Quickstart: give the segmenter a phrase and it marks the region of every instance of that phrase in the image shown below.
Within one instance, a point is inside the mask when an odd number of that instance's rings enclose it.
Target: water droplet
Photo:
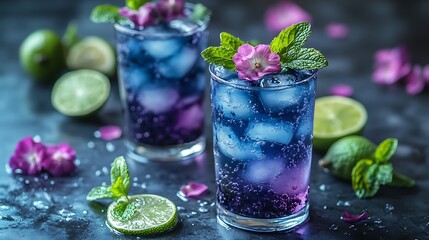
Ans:
[[[79,185],[76,181],[74,184],[73,182],[73,187],[77,187],[75,188],[79,187]]]
[[[102,171],[104,175],[108,175],[109,173],[109,171],[107,167],[102,167]]]
[[[10,209],[10,207],[5,205],[0,205],[0,210],[6,210]]]
[[[9,164],[5,164],[5,170],[7,174],[12,174],[13,171]]]
[[[135,177],[133,179],[134,182],[138,181],[138,179],[139,178]]]
[[[39,183],[39,178],[38,177],[34,177],[33,180],[33,181],[37,183],[38,181]]]
[[[330,186],[323,184],[322,183],[319,187],[319,190],[322,191],[326,191],[330,189]]]
[[[184,195],[182,191],[178,191],[176,194],[176,196],[180,199],[185,202],[189,201],[188,200],[185,195]]]
[[[113,152],[115,149],[115,145],[110,142],[106,143],[106,150],[110,152]]]
[[[98,130],[94,132],[93,135],[95,138],[100,138],[101,136],[100,130],[99,132]]]
[[[204,201],[198,200],[198,202],[200,206],[204,206],[208,205],[209,202],[208,201]]]
[[[64,217],[70,217],[75,215],[75,213],[65,209],[62,209],[58,211],[59,214]]]
[[[49,206],[42,201],[34,201],[33,204],[34,207],[39,210],[45,210],[49,209]]]
[[[23,182],[25,180],[21,177],[17,177],[19,178],[17,179],[19,182]]]
[[[185,211],[186,209],[185,208],[181,206],[177,206],[177,210],[180,211]]]
[[[338,225],[334,224],[332,224],[329,228],[330,230],[334,230],[334,231],[338,230]]]
[[[147,189],[147,187],[146,183],[142,183],[141,185],[140,183],[140,188],[145,189]]]
[[[51,180],[50,183],[50,185],[54,185],[55,183],[55,181]]]
[[[41,142],[41,137],[39,135],[35,135],[33,138],[33,141],[37,142]]]
[[[99,170],[98,169],[95,173],[95,177],[96,175],[97,177],[101,175],[101,171]]]
[[[347,207],[351,206],[351,203],[348,201],[344,201],[340,200],[335,204],[338,206],[343,206]]]
[[[325,204],[323,207],[324,210],[327,210],[328,208]]]
[[[199,212],[204,213],[206,213],[210,210],[206,207],[200,206],[198,209]]]
[[[393,213],[391,212],[395,209],[394,206],[388,203],[386,203],[385,206],[385,211],[388,213]]]
[[[43,177],[44,181],[45,180],[49,179],[49,175],[48,174],[44,174]]]
[[[209,205],[212,207],[213,207],[217,204],[214,202]]]
[[[150,179],[151,177],[151,175],[150,174],[146,174],[145,177],[146,179]]]
[[[374,221],[375,224],[379,224],[382,223],[382,220],[379,218],[375,220]]]
[[[95,143],[93,141],[89,141],[87,144],[87,146],[89,149],[93,149],[95,147]]]
[[[26,185],[30,184],[30,180],[26,179],[24,182],[26,183],[24,184],[28,184]]]

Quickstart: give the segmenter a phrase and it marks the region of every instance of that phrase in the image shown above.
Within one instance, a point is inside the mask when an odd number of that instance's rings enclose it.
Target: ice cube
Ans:
[[[236,71],[232,71],[224,68],[225,67],[214,65],[211,69],[212,73],[213,73],[218,77],[222,79],[229,80],[232,78],[238,78],[238,75]]]
[[[156,39],[158,40],[146,39],[141,42],[141,47],[152,57],[156,59],[162,59],[167,58],[178,52],[183,45],[183,42],[179,39],[175,38],[171,38],[169,39]]]
[[[291,88],[276,90],[260,91],[260,98],[263,106],[266,111],[275,112],[283,112],[289,109],[293,109],[299,102],[305,90],[305,88],[300,85],[298,85]]]
[[[246,131],[246,136],[254,141],[266,141],[281,144],[288,144],[291,140],[293,133],[293,127],[291,123],[285,122],[250,122]]]
[[[179,96],[178,92],[174,89],[169,87],[163,86],[147,86],[142,88],[138,94],[137,98],[140,104],[144,107],[146,111],[149,111],[157,114],[166,112],[170,110],[178,100]]]
[[[151,79],[151,75],[148,71],[148,70],[137,65],[135,66],[131,65],[128,69],[121,69],[119,75],[120,75],[120,79],[124,82],[124,84],[127,89],[131,89],[133,91],[137,91],[140,87],[146,83]]]
[[[272,188],[276,193],[285,194],[292,196],[308,191],[310,171],[310,166],[309,162],[305,161],[300,164],[293,167],[284,169],[280,175],[272,180],[270,184]]]
[[[215,124],[214,129],[215,143],[221,152],[228,157],[238,160],[253,160],[260,159],[263,155],[260,146],[254,143],[240,140],[236,135],[231,128],[219,124]]]
[[[298,120],[298,124],[296,132],[296,135],[300,138],[311,135],[313,131],[313,123],[312,118],[309,113],[306,114],[301,116]]]
[[[255,101],[251,99],[251,96],[249,92],[231,87],[218,84],[212,96],[214,105],[217,109],[223,112],[224,116],[228,118],[239,119],[250,119],[252,114],[257,112],[253,110],[256,108]]]
[[[172,29],[176,30],[180,33],[187,33],[195,31],[195,30],[200,26],[190,19],[186,18],[177,18],[179,19],[175,19],[168,22],[168,26]]]
[[[252,182],[253,183],[262,183],[267,182],[274,179],[277,176],[282,173],[285,167],[283,162],[281,160],[277,159],[266,159],[262,160],[249,162],[244,172],[244,178],[248,181]]]
[[[179,79],[184,77],[194,66],[198,58],[199,54],[196,48],[184,47],[172,56],[161,61],[158,66],[158,70],[161,75],[167,78],[172,78]]]
[[[203,107],[197,102],[185,110],[184,110],[179,113],[178,121],[176,125],[177,130],[178,129],[186,129],[191,130],[198,129],[202,128],[203,125],[204,113]]]

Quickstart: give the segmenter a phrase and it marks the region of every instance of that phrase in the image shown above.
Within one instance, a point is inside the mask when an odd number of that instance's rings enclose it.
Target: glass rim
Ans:
[[[218,65],[210,64],[209,67],[209,71],[211,75],[211,79],[213,79],[218,82],[222,84],[245,90],[260,91],[274,91],[292,88],[310,81],[315,78],[316,74],[317,76],[318,69],[310,70],[314,72],[309,76],[299,81],[292,84],[283,85],[272,87],[268,87],[254,86],[238,84],[234,82],[228,81],[218,76],[214,73],[213,68]],[[281,73],[276,73],[279,74]]]
[[[133,29],[125,25],[120,24],[118,23],[114,23],[114,28],[118,31],[122,33],[124,33],[131,36],[141,36],[147,38],[161,39],[165,39],[177,37],[183,37],[190,36],[198,32],[201,32],[206,30],[210,21],[210,16],[207,16],[204,20],[198,21],[197,25],[199,26],[191,31],[180,33],[162,34],[146,33],[137,29]],[[189,9],[192,11],[194,8],[196,4],[186,2],[185,4],[185,8]]]

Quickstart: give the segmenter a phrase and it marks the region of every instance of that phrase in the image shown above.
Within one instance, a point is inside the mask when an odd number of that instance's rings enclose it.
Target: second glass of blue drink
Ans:
[[[117,43],[119,86],[123,110],[125,139],[129,152],[130,157],[135,160],[145,162],[149,160],[162,161],[175,161],[190,158],[202,152],[205,148],[204,123],[205,63],[199,53],[206,47],[208,34],[206,30],[209,20],[208,16],[204,21],[195,22],[189,17],[194,9],[194,4],[186,4],[184,17],[138,29],[123,25],[115,24]]]

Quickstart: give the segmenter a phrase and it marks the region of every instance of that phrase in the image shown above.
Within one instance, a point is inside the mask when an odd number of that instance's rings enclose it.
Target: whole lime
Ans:
[[[55,32],[45,29],[38,30],[30,34],[23,42],[20,47],[20,62],[26,72],[36,79],[44,82],[48,82],[55,79],[63,69],[65,66],[64,50],[59,36]]]

